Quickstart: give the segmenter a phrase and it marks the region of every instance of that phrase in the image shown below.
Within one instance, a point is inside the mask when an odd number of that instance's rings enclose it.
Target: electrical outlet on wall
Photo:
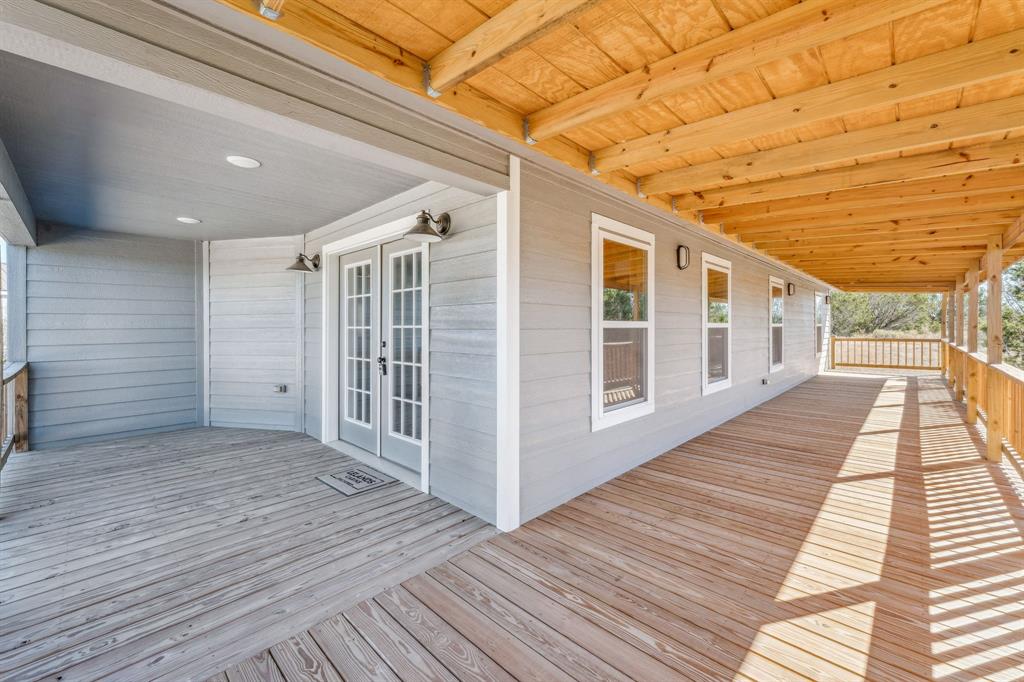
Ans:
[[[763,378],[762,379],[762,385],[769,385],[770,383],[770,379],[766,377],[765,377]]]
[[[280,393],[286,393],[287,391],[287,385],[275,385],[273,388],[273,392]]]

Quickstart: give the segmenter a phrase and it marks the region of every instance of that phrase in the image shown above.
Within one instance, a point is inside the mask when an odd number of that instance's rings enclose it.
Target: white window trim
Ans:
[[[703,253],[701,281],[702,293],[702,326],[701,330],[702,356],[702,394],[707,395],[732,387],[732,372],[733,368],[732,357],[733,344],[732,337],[733,304],[732,287],[731,262],[708,253]],[[725,324],[719,323],[708,323],[708,299],[707,274],[709,270],[715,270],[726,273],[728,277],[728,292],[729,321]],[[708,328],[727,328],[727,360],[728,374],[725,379],[711,383],[708,382]]]
[[[654,261],[655,235],[598,214],[592,214],[592,320],[591,359],[592,431],[596,431],[626,422],[653,413],[655,409],[655,272]],[[603,239],[608,239],[647,251],[647,320],[643,328],[647,328],[646,369],[646,400],[605,413],[603,402],[603,328],[627,325],[605,322],[603,318],[603,269]],[[640,325],[629,324],[630,328]]]
[[[822,304],[824,305],[825,294],[815,291],[812,307],[812,325],[813,343],[815,347],[815,359],[820,358],[822,354],[822,346],[824,345],[826,321],[828,316],[827,311],[823,313],[823,318],[821,324],[823,330],[821,343],[818,342],[817,329],[818,324],[817,313],[819,296],[822,300]]]
[[[785,357],[785,284],[781,278],[769,276],[769,323],[768,327],[769,331],[769,373],[773,373],[784,369]],[[775,325],[772,320],[773,308],[773,287],[779,287],[782,291],[782,323]],[[774,335],[773,330],[776,325],[782,329],[782,338],[781,361],[777,364],[773,364],[774,351],[773,344]]]

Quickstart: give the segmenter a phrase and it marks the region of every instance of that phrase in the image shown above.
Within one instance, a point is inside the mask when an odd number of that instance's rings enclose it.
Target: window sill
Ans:
[[[637,404],[607,413],[602,413],[599,417],[592,419],[592,432],[594,432],[630,421],[654,413],[655,407],[653,401],[648,401],[643,403]]]
[[[703,387],[703,395],[709,395],[731,387],[731,377],[730,378],[710,384],[705,384]]]

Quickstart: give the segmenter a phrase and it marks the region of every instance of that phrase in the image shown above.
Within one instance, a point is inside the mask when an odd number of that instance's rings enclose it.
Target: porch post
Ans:
[[[978,285],[979,275],[978,266],[974,265],[968,272],[966,284],[968,300],[967,307],[968,318],[967,329],[967,350],[969,354],[976,353],[978,348],[979,289]],[[978,364],[975,358],[968,355],[964,357],[965,386],[967,397],[966,420],[969,425],[977,422],[978,398]]]
[[[955,372],[951,362],[954,356],[950,351],[950,346],[955,344],[955,334],[954,330],[955,322],[955,289],[950,289],[947,294],[946,301],[946,324],[947,328],[946,337],[947,344],[945,349],[947,362],[947,381],[949,386],[953,386],[955,381]]]
[[[939,316],[940,318],[940,339],[946,341],[948,326],[947,322],[948,302],[948,294],[944,292],[941,296]],[[945,343],[940,344],[940,370],[943,377],[946,377],[947,365],[947,356],[945,348]]]
[[[964,275],[959,275],[956,280],[955,291],[955,316],[953,337],[958,348],[962,347],[964,343],[964,303],[963,299],[964,285]],[[956,354],[957,361],[954,370],[956,375],[955,392],[955,398],[958,403],[964,400],[964,378],[963,353]]]
[[[997,237],[989,240],[985,258],[985,267],[987,278],[987,418],[987,457],[989,461],[1000,462],[1002,457],[1002,441],[1004,382],[1003,374],[993,370],[993,366],[1001,364],[1003,357],[1002,308],[1002,262],[1003,246],[1001,238]]]

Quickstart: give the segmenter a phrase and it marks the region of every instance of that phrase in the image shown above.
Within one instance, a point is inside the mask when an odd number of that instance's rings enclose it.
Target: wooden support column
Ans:
[[[1007,386],[1003,374],[992,367],[1002,363],[1003,355],[1002,311],[1002,265],[1003,243],[1001,238],[993,238],[989,241],[985,259],[985,268],[987,276],[987,409],[987,457],[989,461],[1000,462],[1002,457],[1003,405]]]
[[[971,354],[978,352],[979,300],[979,267],[975,266],[968,271],[966,281],[967,307],[967,351]],[[976,358],[965,356],[964,363],[965,386],[967,402],[966,415],[966,421],[970,424],[976,423],[978,410],[979,366]]]
[[[955,334],[954,330],[955,322],[955,289],[950,289],[946,296],[946,334],[947,345],[945,351],[946,355],[947,375],[947,379],[949,386],[953,386],[955,381],[955,372],[951,362],[954,356],[949,349],[949,345],[955,344]]]
[[[30,450],[28,425],[29,415],[29,369],[27,365],[14,379],[14,402],[13,406],[14,414],[14,447],[17,452],[24,452]]]
[[[955,308],[954,331],[953,336],[955,345],[961,350],[964,344],[964,279],[962,275],[957,277],[955,288]],[[956,402],[963,401],[965,392],[964,379],[963,354],[957,352],[955,366],[956,381],[954,389]]]
[[[940,323],[940,338],[946,341],[948,330],[947,316],[948,306],[948,294],[944,292],[941,296],[939,313]],[[940,349],[940,370],[943,377],[946,377],[947,367],[947,355],[945,349],[945,344],[941,344]]]

